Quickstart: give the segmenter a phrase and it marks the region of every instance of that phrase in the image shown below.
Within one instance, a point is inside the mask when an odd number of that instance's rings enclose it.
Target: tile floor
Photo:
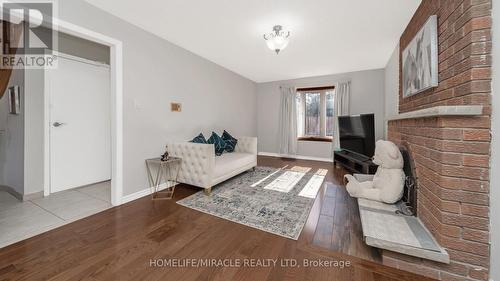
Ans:
[[[112,207],[111,203],[111,188],[110,181],[109,181],[83,187],[73,189],[52,194],[50,196],[22,202],[18,200],[10,194],[6,192],[0,191],[0,248],[28,238],[71,222],[102,211]]]

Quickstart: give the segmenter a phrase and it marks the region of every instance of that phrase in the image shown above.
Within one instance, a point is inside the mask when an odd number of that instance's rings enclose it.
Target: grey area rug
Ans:
[[[313,198],[302,197],[298,195],[314,174],[313,172],[306,173],[289,192],[282,192],[263,188],[285,173],[285,170],[265,167],[256,167],[255,171],[248,171],[224,182],[212,188],[212,193],[209,197],[201,191],[181,200],[177,201],[178,204],[225,219],[288,238],[297,240],[307,220],[311,208],[314,202]]]

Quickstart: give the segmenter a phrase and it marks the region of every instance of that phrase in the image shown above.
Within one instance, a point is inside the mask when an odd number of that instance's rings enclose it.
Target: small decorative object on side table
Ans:
[[[179,171],[181,167],[182,159],[180,158],[174,157],[160,158],[146,159],[146,163],[148,178],[150,185],[152,189],[152,200],[157,200],[172,199],[177,182],[177,178]],[[164,191],[160,191],[160,187],[164,183],[167,187]],[[156,173],[153,177],[154,171],[153,167],[157,167]]]

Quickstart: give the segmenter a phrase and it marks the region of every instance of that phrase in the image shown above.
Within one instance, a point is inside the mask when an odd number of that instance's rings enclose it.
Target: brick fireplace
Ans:
[[[438,106],[479,105],[483,106],[482,114],[475,116],[443,116],[421,117],[402,119],[395,118],[388,123],[388,139],[398,144],[406,146],[414,160],[418,180],[417,199],[418,197],[417,215],[449,254],[451,263],[445,264],[412,257],[383,250],[383,260],[384,264],[442,280],[488,280],[489,261],[489,178],[491,87],[491,0],[423,0],[421,4],[400,39],[400,51],[405,48],[430,15],[438,15],[439,49],[439,86],[435,88],[408,98],[402,98],[400,70],[400,84],[399,113],[406,113]]]

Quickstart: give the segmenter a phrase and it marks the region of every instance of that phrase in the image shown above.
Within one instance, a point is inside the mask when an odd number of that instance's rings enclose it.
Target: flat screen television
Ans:
[[[360,114],[362,115],[342,116],[338,116],[339,127],[340,148],[348,151],[357,153],[371,158],[374,154],[375,147],[375,143],[374,114]]]

